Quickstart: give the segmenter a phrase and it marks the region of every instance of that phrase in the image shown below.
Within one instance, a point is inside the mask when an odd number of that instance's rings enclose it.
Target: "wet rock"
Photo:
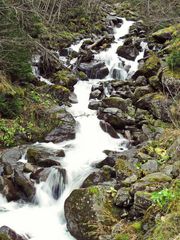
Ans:
[[[107,165],[111,167],[114,167],[115,163],[115,159],[112,157],[106,157],[105,159],[97,164],[96,165],[97,168],[101,168],[105,165]]]
[[[93,52],[89,49],[82,49],[81,47],[78,59],[79,64],[80,63],[86,63],[91,62],[94,58],[94,56]]]
[[[85,63],[81,63],[78,68],[81,71],[85,72],[89,78],[94,79],[102,79],[106,77],[109,73],[109,71],[107,67],[106,68],[105,63],[101,62],[99,62],[93,61],[95,62]]]
[[[111,137],[115,138],[119,138],[119,136],[115,130],[110,124],[106,122],[101,120],[100,123],[100,125],[104,132],[107,132]]]
[[[74,139],[75,137],[76,132],[75,130],[76,122],[74,118],[70,113],[66,112],[61,112],[63,113],[59,114],[59,118],[61,119],[61,125],[60,125],[53,130],[45,137],[45,141],[50,142],[56,142],[54,143],[60,142],[71,139]]]
[[[122,111],[126,111],[127,110],[128,102],[128,101],[123,99],[119,97],[107,97],[103,99],[102,102],[102,106],[106,108],[118,108],[122,110]]]
[[[22,200],[23,199],[31,201],[35,194],[35,188],[32,182],[25,177],[20,171],[15,171],[14,176],[14,182],[18,188],[20,192],[22,192],[24,196],[22,196]]]
[[[23,171],[26,173],[31,173],[35,171],[36,169],[33,165],[29,163],[25,163]]]
[[[98,170],[92,173],[86,178],[81,187],[84,188],[86,188],[92,186],[103,184],[106,182],[108,182],[112,181],[111,177],[115,175],[115,170],[112,168],[108,166],[104,166],[101,170]]]
[[[91,100],[89,103],[88,108],[93,110],[97,110],[101,105],[101,102],[96,100]]]
[[[158,171],[158,164],[156,160],[148,160],[146,163],[142,164],[141,168],[145,174],[156,172]]]
[[[94,186],[84,189],[74,190],[66,200],[65,203],[65,215],[67,222],[67,227],[71,234],[77,239],[96,240],[100,238],[105,239],[102,237],[109,235],[111,231],[112,226],[117,222],[117,209],[115,212],[115,206],[113,206],[113,200],[111,196],[112,188],[105,186]]]
[[[14,147],[6,150],[0,151],[0,162],[4,163],[8,163],[9,164],[13,167],[17,165],[17,161],[22,157],[26,150],[26,146],[20,146],[22,147],[17,146],[19,147]]]
[[[128,114],[117,108],[110,108],[100,109],[99,107],[98,112],[98,118],[104,120],[110,124],[116,129],[122,129],[127,125],[133,125],[135,120],[128,115]]]
[[[132,204],[132,196],[130,194],[129,188],[123,188],[119,189],[114,199],[115,205],[119,207],[126,207],[124,208],[131,206]]]
[[[0,192],[2,192],[4,188],[4,179],[1,175],[0,177]]]
[[[132,77],[133,79],[137,79],[137,77],[141,76],[145,76],[146,78],[150,78],[152,76],[156,75],[161,65],[160,64],[160,59],[153,53],[151,53],[142,66],[140,66],[139,70],[135,72],[135,73]]]
[[[58,163],[59,157],[57,157],[56,152],[54,152],[48,149],[43,147],[40,145],[36,145],[34,146],[33,146],[27,150],[27,155],[28,162],[41,167],[47,167],[56,166],[60,165],[59,161]],[[63,155],[64,157],[64,154]]]
[[[137,107],[147,110],[156,118],[162,120],[166,122],[171,122],[170,112],[169,108],[171,104],[171,102],[165,95],[158,93],[150,93],[145,95],[138,100],[136,104]]]
[[[11,165],[8,163],[4,163],[4,169],[3,167],[4,173],[4,175],[8,175],[9,176],[13,174],[13,170],[12,165]]]
[[[102,95],[101,91],[98,89],[95,90],[90,93],[90,99],[100,99]]]
[[[106,21],[110,23],[109,24],[112,26],[115,26],[120,27],[122,25],[123,21],[122,19],[116,16],[108,15]]]
[[[71,92],[69,96],[69,99],[70,103],[76,104],[77,103],[78,103],[77,97],[75,93]]]
[[[131,38],[125,41],[123,46],[119,46],[117,50],[117,54],[122,57],[126,59],[134,61],[138,55],[139,53],[140,48],[141,50],[140,44],[137,44],[137,42],[133,42],[135,41]]]
[[[20,199],[22,194],[20,194],[20,193],[14,185],[14,183],[13,179],[9,179],[5,177],[4,177],[3,181],[4,183],[2,187],[2,195],[6,197],[7,201],[16,201]]]
[[[26,238],[22,236],[21,236],[15,232],[15,231],[10,228],[6,226],[2,226],[0,229],[0,239],[5,240],[28,240],[28,238]]]

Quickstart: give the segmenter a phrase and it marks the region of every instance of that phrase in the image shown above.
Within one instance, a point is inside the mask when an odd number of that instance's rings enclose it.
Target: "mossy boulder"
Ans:
[[[125,100],[119,97],[107,97],[108,98],[104,98],[102,101],[102,106],[105,107],[118,108],[122,110],[122,111],[126,111],[127,109],[128,101]]]
[[[177,72],[175,71],[170,70],[166,68],[166,69],[163,70],[161,81],[162,81],[163,88],[166,92],[172,96],[177,96],[179,94],[180,86],[180,73],[178,70]]]
[[[100,185],[106,183],[107,185],[108,181],[111,186],[112,184],[112,182],[113,178],[112,180],[113,176],[115,178],[116,173],[115,172],[114,168],[113,168],[109,166],[104,166],[99,170],[95,171],[88,176],[83,183],[82,186],[84,188],[94,185]]]
[[[73,86],[77,83],[77,79],[76,75],[68,70],[63,70],[56,72],[54,75],[53,82],[57,84],[65,87],[71,90],[73,90]]]
[[[154,92],[153,91],[153,89],[148,85],[146,86],[140,86],[135,89],[134,94],[134,100],[136,101],[146,94]]]
[[[27,238],[23,237],[18,234],[13,230],[10,228],[6,226],[2,226],[0,229],[0,239],[3,240],[27,240]]]
[[[102,239],[106,239],[105,237],[111,233],[112,226],[118,221],[117,219],[118,213],[117,209],[113,204],[112,190],[110,187],[100,186],[93,186],[88,188],[75,190],[72,192],[65,202],[65,215],[67,222],[67,227],[70,232],[76,239],[81,240],[85,239],[88,240],[97,240]]]
[[[177,34],[178,29],[180,28],[180,24],[176,24],[178,25],[172,25],[168,27],[161,29],[153,33],[152,36],[156,42],[162,44],[166,42],[167,41],[171,40],[173,37],[174,36],[178,35]]]
[[[116,173],[116,177],[117,181],[121,181],[127,179],[125,178],[130,177],[135,174],[136,175],[138,175],[138,172],[136,168],[127,160],[123,158],[119,158],[117,159],[116,160],[115,167]]]
[[[69,89],[63,86],[59,85],[53,85],[49,87],[49,92],[51,92],[51,95],[57,100],[60,105],[61,105],[65,102],[66,103],[69,101],[70,91]]]
[[[152,204],[153,203],[151,198],[151,194],[149,192],[143,191],[137,191],[134,196],[134,202],[133,206],[130,211],[129,216],[133,219],[134,219],[143,215],[146,211]]]
[[[42,167],[60,166],[59,159],[60,161],[60,157],[64,157],[65,155],[64,151],[63,150],[57,151],[59,152],[51,151],[48,149],[41,146],[36,145],[29,148],[28,148],[26,156],[28,160],[29,163]]]
[[[170,105],[171,107],[172,102],[167,96],[162,94],[163,93],[150,93],[143,96],[136,102],[136,106],[139,108],[146,110],[147,110],[156,118],[166,122],[171,122]]]
[[[171,177],[163,173],[159,172],[157,172],[149,174],[142,178],[132,185],[131,192],[133,194],[138,191],[143,191],[152,192],[161,189],[166,186],[167,186],[171,183],[172,179]]]
[[[150,52],[150,53],[144,64],[138,69],[140,70],[137,70],[133,76],[133,79],[137,79],[137,77],[142,76],[144,76],[148,78],[152,76],[156,75],[160,67],[160,60],[155,53]]]

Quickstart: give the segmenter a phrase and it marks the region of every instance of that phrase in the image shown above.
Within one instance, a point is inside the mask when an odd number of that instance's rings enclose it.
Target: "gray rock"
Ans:
[[[94,79],[102,79],[106,77],[109,73],[109,71],[105,64],[106,63],[94,61],[93,62],[87,63],[82,63],[80,64],[78,69],[81,71],[85,72],[89,78]]]
[[[122,188],[120,189],[119,189],[115,197],[114,201],[116,206],[121,207],[128,207],[132,205],[132,198],[130,194],[129,188]]]
[[[12,240],[28,240],[27,238],[23,237],[18,234],[13,230],[10,228],[6,226],[2,226],[0,229],[0,234],[3,234],[4,236],[5,237],[1,239],[4,240],[2,239]]]
[[[115,138],[119,138],[119,136],[113,127],[108,123],[102,120],[100,121],[100,125],[104,132],[107,132],[111,137]]]
[[[141,169],[142,169],[144,173],[148,174],[149,173],[157,172],[158,170],[158,164],[156,160],[148,160],[146,163],[142,164]]]
[[[54,143],[60,142],[71,139],[73,139],[75,138],[76,130],[75,132],[76,122],[74,118],[70,113],[66,112],[62,112],[59,116],[59,117],[61,120],[61,125],[60,125],[53,130],[49,133],[47,135],[45,138],[45,141],[48,142],[56,142]]]

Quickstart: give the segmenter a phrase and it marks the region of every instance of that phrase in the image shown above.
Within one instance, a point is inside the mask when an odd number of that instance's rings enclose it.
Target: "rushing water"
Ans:
[[[115,139],[111,137],[101,129],[95,111],[88,109],[89,97],[92,85],[101,81],[97,79],[98,80],[80,81],[75,85],[75,94],[77,95],[78,103],[73,105],[68,110],[75,117],[78,124],[77,128],[76,139],[57,144],[49,143],[42,143],[43,146],[52,149],[64,149],[66,154],[65,158],[61,161],[61,165],[66,169],[67,175],[66,181],[63,180],[57,169],[52,168],[52,169],[46,181],[36,185],[36,198],[34,204],[22,204],[14,202],[8,203],[4,197],[0,196],[0,226],[6,225],[10,227],[20,234],[28,236],[33,240],[70,240],[75,239],[68,233],[64,216],[64,201],[74,189],[79,188],[83,181],[93,170],[93,164],[105,158],[103,151],[107,149],[110,150],[121,151],[125,149],[127,141],[123,138]],[[115,41],[108,50],[103,51],[96,55],[96,59],[103,60],[106,64],[110,71],[110,73],[107,79],[112,78],[113,69],[117,68],[120,70],[122,79],[125,79],[128,75],[123,66],[121,61],[125,61],[125,65],[130,65],[130,74],[138,68],[138,59],[142,58],[144,53],[144,49],[139,55],[134,62],[119,58],[116,53],[117,47],[123,44],[123,40],[119,38],[128,33],[129,28],[134,22],[124,20],[123,25],[119,28],[115,28],[114,33]],[[59,198],[57,199],[53,196],[54,188],[59,185],[58,192]],[[83,41],[79,43],[71,48],[78,51]]]

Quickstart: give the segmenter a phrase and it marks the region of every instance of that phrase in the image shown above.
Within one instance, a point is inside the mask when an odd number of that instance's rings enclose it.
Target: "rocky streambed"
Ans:
[[[65,54],[65,65],[82,72],[80,74],[82,81],[70,77],[60,87],[54,82],[49,88],[59,100],[73,104],[66,108],[58,107],[49,111],[57,113],[62,120],[61,124],[46,135],[43,143],[21,146],[1,151],[0,184],[0,238],[5,239],[19,240],[24,239],[43,240],[47,239],[108,240],[117,240],[126,235],[125,228],[129,235],[128,239],[138,239],[136,235],[139,225],[144,235],[142,239],[147,239],[148,233],[159,213],[152,199],[152,193],[166,188],[170,188],[180,174],[179,151],[179,138],[175,141],[163,141],[166,131],[164,126],[172,123],[179,116],[174,99],[176,95],[176,87],[172,88],[175,84],[179,87],[179,80],[169,75],[162,63],[162,59],[156,55],[159,48],[163,49],[163,45],[168,35],[159,35],[155,34],[150,42],[146,35],[147,30],[141,21],[135,23],[118,17],[113,13],[107,16],[107,24],[109,33],[94,40],[84,40],[61,53],[60,60]],[[134,222],[139,223],[133,226]]]

